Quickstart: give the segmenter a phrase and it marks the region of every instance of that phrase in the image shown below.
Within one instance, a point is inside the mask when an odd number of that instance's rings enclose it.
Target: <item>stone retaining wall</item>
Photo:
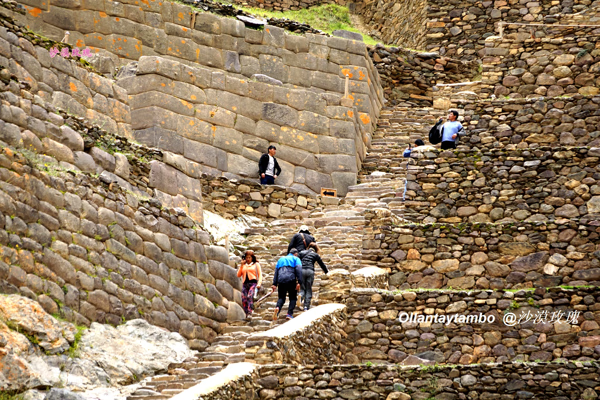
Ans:
[[[315,307],[286,323],[268,331],[256,333],[248,337],[246,343],[246,361],[261,364],[281,363],[302,365],[312,363],[321,363],[325,365],[329,365],[340,362],[346,352],[345,335],[343,331],[345,324],[345,306],[338,304],[327,304]]]
[[[339,198],[315,196],[310,193],[298,191],[294,189],[277,185],[262,186],[256,182],[248,180],[232,181],[224,177],[218,178],[203,174],[200,180],[203,191],[203,205],[205,210],[215,212],[226,218],[238,217],[244,214],[255,214],[272,221],[278,218],[296,218],[300,219],[307,218],[311,210],[320,205],[338,204]]]
[[[14,25],[11,19],[5,17],[6,9],[0,7],[2,14],[0,18],[0,69],[5,66],[21,81],[25,82],[32,93],[39,95],[42,99],[71,114],[86,118],[108,132],[126,135],[129,131],[130,113],[126,91],[106,78],[83,68],[76,59],[66,59],[60,56],[51,57],[49,51],[40,45],[52,46],[51,42],[41,43],[34,45],[28,38],[23,37],[27,32],[24,28]],[[2,109],[1,120],[21,125],[38,135],[47,136],[47,128],[44,124],[21,120],[20,112],[14,108]],[[42,42],[41,38],[36,37],[36,42]]]
[[[369,53],[378,72],[384,92],[384,96],[393,106],[404,101],[431,107],[432,97],[436,95],[433,88],[436,84],[442,82],[447,84],[474,80],[479,73],[479,63],[474,61],[465,62],[431,53],[424,53],[393,47],[389,48],[377,46],[369,49]]]
[[[526,398],[540,398],[593,400],[597,398],[597,389],[600,366],[597,362],[566,362],[562,363],[516,363],[488,364],[465,366],[404,367],[381,365],[294,366],[286,365],[258,366],[252,376],[244,376],[204,395],[201,399],[210,400],[295,399],[299,398],[312,399],[334,398],[340,399],[408,400],[412,399],[479,400]],[[176,396],[177,400],[197,398],[193,389],[189,389]],[[203,381],[205,386],[210,386],[209,378]]]
[[[426,39],[427,5],[427,0],[405,1],[400,2],[365,0],[350,3],[349,6],[352,13],[358,15],[363,23],[370,30],[369,34],[374,37],[381,39],[386,45],[400,45],[405,48],[416,49],[420,50],[424,48]]]
[[[496,148],[500,147],[513,148],[521,148],[541,146],[551,146],[555,147],[576,145],[594,147],[600,146],[600,131],[598,127],[600,120],[600,96],[586,97],[576,94],[568,97],[529,99],[518,99],[503,101],[478,102],[466,101],[454,101],[464,119],[462,123],[467,131],[467,135],[459,144],[482,148]]]
[[[542,96],[553,97],[578,93],[584,95],[597,95],[599,91],[598,86],[600,82],[600,49],[596,48],[595,44],[600,34],[600,26],[583,28],[546,26],[542,27],[527,26],[517,29],[506,29],[502,38],[490,37],[486,41],[484,64],[484,82],[495,86],[494,93],[497,97],[505,96],[514,97],[537,97]]]
[[[571,396],[580,399],[591,400],[596,398],[600,366],[597,362],[546,363],[486,365],[465,366],[460,368],[449,367],[421,368],[399,368],[395,366],[309,366],[298,368],[285,365],[263,366],[259,367],[258,372],[260,379],[255,381],[256,393],[260,398],[271,399],[294,399],[300,397],[311,399],[330,398],[392,400],[429,399],[433,398],[449,400],[487,400],[496,399],[500,397],[508,399],[537,397],[542,398],[567,399]],[[233,399],[252,399],[246,392],[242,392]]]
[[[540,288],[533,291],[510,292],[506,291],[446,292],[442,291],[412,292],[391,292],[368,290],[353,290],[346,302],[349,318],[346,328],[351,355],[346,358],[356,363],[373,362],[415,364],[440,363],[459,364],[488,363],[510,361],[549,361],[559,359],[568,359],[582,361],[596,360],[600,358],[600,307],[596,304],[600,293],[596,288],[583,288],[568,290],[559,288],[547,289]],[[453,314],[494,316],[495,323],[478,323],[452,322],[448,324],[431,322],[399,322],[399,312],[414,313],[425,316],[434,314],[448,316]],[[547,312],[546,322],[532,319],[510,326],[502,320],[505,314],[512,313],[518,318],[527,314],[534,315]],[[579,317],[567,324],[566,319],[571,311],[580,311]],[[564,312],[560,322],[551,321],[552,312]]]
[[[191,177],[199,171],[230,178],[257,177],[257,160],[271,143],[280,145],[278,157],[283,169],[278,184],[318,193],[323,188],[335,187],[340,195],[345,195],[348,186],[354,183],[383,102],[378,76],[363,42],[311,34],[300,36],[285,33],[283,29],[267,25],[264,31],[247,29],[241,21],[205,13],[177,3],[152,1],[139,5],[94,0],[85,4],[65,3],[48,8],[41,1],[31,0],[26,6],[26,15],[14,14],[31,28],[54,38],[61,38],[65,29],[71,32],[70,41],[119,57],[122,61],[139,60],[139,66],[128,66],[119,83],[130,97],[132,135],[140,143],[185,156],[182,166]],[[349,80],[350,107],[341,107],[346,75]],[[249,79],[257,74],[268,76]]]
[[[505,0],[492,2],[476,1],[448,3],[444,0],[429,0],[427,11],[427,33],[425,50],[430,51],[439,51],[441,55],[463,59],[472,59],[483,58],[484,54],[485,39],[498,33],[497,22],[541,23],[550,24],[560,22],[561,17],[576,13],[587,8],[590,0],[571,0],[528,2]]]
[[[311,91],[285,88],[251,80],[241,79],[200,68],[188,67],[178,62],[156,57],[141,57],[136,75],[119,81],[131,97],[133,136],[141,143],[182,155],[181,166],[192,176],[193,171],[231,178],[258,177],[258,160],[270,144],[277,144],[277,156],[282,172],[277,181],[278,185],[290,186],[309,193],[319,193],[322,188],[336,188],[339,195],[345,195],[348,186],[356,183],[356,175],[366,151],[372,126],[369,114],[358,112],[356,108],[340,107],[338,96],[335,100]]]
[[[261,31],[246,28],[242,21],[199,12],[189,6],[169,1],[150,0],[137,5],[132,1],[115,2],[100,0],[94,0],[82,5],[78,3],[66,3],[62,6],[54,5],[48,9],[43,0],[28,0],[26,7],[28,13],[23,17],[17,14],[16,18],[23,21],[31,29],[59,41],[67,29],[71,34],[69,41],[79,46],[105,50],[124,60],[138,60],[143,56],[165,56],[192,65],[198,64],[225,71],[239,78],[263,74],[287,84],[344,94],[343,76],[350,72],[352,83],[350,89],[359,111],[368,113],[376,119],[382,100],[376,88],[378,78],[371,62],[366,53],[366,46],[363,42],[311,34],[300,36],[285,33],[283,29],[268,25]],[[32,12],[36,6],[39,12]]]
[[[412,211],[418,211],[420,215],[408,212],[405,216],[428,222],[509,222],[524,221],[542,223],[564,219],[581,218],[581,222],[595,220],[600,210],[598,206],[600,189],[598,182],[600,175],[598,160],[600,148],[550,148],[540,147],[532,150],[492,150],[479,153],[470,151],[428,152],[423,159],[417,160],[418,168],[409,169],[406,207]]]

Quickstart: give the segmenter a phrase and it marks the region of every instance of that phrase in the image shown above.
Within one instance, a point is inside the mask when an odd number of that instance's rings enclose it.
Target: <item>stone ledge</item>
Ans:
[[[253,374],[258,366],[250,363],[243,362],[241,363],[229,364],[225,369],[207,379],[201,380],[200,383],[172,397],[172,400],[197,400],[202,396],[209,395],[219,390],[225,386],[243,377],[247,377]]]
[[[345,305],[332,303],[333,304],[327,304],[316,307],[291,320],[286,323],[268,331],[257,333],[252,335],[247,339],[250,341],[273,338],[283,338],[288,337],[301,331],[323,318],[339,311],[343,311],[346,307]]]

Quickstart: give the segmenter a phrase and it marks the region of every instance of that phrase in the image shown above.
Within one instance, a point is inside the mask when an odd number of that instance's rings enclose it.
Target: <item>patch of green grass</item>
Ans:
[[[380,42],[361,32],[353,26],[348,8],[335,4],[324,4],[319,6],[313,7],[306,9],[281,12],[268,10],[257,8],[234,6],[256,16],[267,18],[275,18],[279,19],[284,18],[309,25],[313,28],[318,29],[331,34],[335,30],[346,30],[359,33],[363,36],[364,42],[368,45],[374,45]]]
[[[0,392],[0,400],[22,400],[24,399],[24,395],[23,394],[19,394],[8,392],[2,391],[4,392]]]
[[[79,351],[78,349],[79,343],[82,337],[83,333],[87,328],[82,326],[76,326],[77,331],[74,336],[74,341],[68,351],[68,356],[71,358],[78,358],[79,356]]]

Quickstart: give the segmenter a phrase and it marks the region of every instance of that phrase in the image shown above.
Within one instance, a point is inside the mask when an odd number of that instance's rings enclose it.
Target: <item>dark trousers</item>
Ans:
[[[304,302],[304,308],[309,310],[312,297],[312,284],[313,286],[315,271],[307,268],[302,270],[301,293],[300,293],[303,298]]]
[[[260,179],[260,183],[263,185],[267,185],[274,184],[274,177],[265,174],[265,177],[263,178],[261,177]]]
[[[289,305],[287,315],[292,316],[297,302],[297,298],[296,283],[294,280],[293,282],[281,284],[278,285],[278,296],[277,307],[280,312],[286,300],[286,295],[289,295]]]
[[[442,150],[449,149],[456,149],[456,142],[454,141],[443,141],[441,144],[441,148]]]

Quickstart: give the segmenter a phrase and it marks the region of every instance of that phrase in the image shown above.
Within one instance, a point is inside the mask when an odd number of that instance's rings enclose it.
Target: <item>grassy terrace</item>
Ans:
[[[326,4],[306,9],[284,12],[267,10],[259,8],[245,7],[235,4],[231,4],[234,7],[253,15],[265,18],[287,19],[301,23],[305,23],[316,29],[321,30],[330,34],[335,30],[346,30],[359,33],[363,36],[364,42],[368,45],[374,45],[380,42],[365,34],[355,27],[351,19],[348,8],[335,4]],[[230,4],[228,1],[218,1],[224,4]]]

